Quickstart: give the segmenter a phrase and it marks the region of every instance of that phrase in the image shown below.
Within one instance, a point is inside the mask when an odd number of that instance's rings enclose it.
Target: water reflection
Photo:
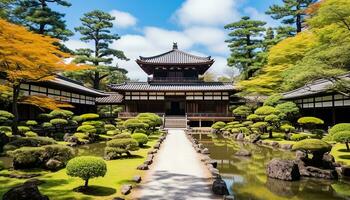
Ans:
[[[288,199],[293,200],[331,200],[350,199],[350,182],[343,180],[336,181],[317,179],[304,178],[300,181],[290,182],[267,178],[266,173],[266,165],[271,159],[276,158],[289,159],[294,158],[294,153],[287,151],[254,145],[249,143],[243,143],[234,141],[229,139],[210,137],[202,135],[200,140],[211,152],[210,156],[218,162],[218,168],[229,188],[229,192],[238,200],[284,200]],[[252,157],[240,157],[234,156],[234,153],[243,148],[252,152]],[[194,136],[198,138],[199,136]]]

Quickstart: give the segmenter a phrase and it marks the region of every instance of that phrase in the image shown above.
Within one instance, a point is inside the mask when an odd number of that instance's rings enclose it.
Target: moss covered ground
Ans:
[[[99,199],[111,199],[114,197],[122,197],[128,199],[128,197],[121,195],[120,191],[122,184],[134,184],[131,180],[134,175],[142,175],[146,172],[137,170],[137,166],[141,164],[145,160],[147,153],[156,142],[159,136],[151,136],[149,141],[146,146],[139,150],[132,153],[133,154],[133,158],[128,158],[116,160],[106,161],[107,165],[107,174],[103,177],[96,178],[89,181],[90,188],[89,192],[83,193],[73,191],[73,189],[83,185],[84,181],[80,179],[67,176],[65,168],[56,172],[41,171],[15,171],[15,173],[39,173],[43,175],[38,178],[46,182],[38,187],[41,193],[47,195],[51,199],[65,200],[76,199],[86,200]],[[12,187],[24,182],[26,180],[20,179],[8,178],[0,176],[0,197]],[[0,174],[13,173],[5,170],[0,173]]]

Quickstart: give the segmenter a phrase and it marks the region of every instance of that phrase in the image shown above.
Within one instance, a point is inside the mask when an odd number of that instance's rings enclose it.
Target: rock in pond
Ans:
[[[290,160],[288,160],[274,159],[270,161],[267,166],[267,176],[271,178],[274,178],[282,180],[291,181],[297,180],[300,179],[300,174],[298,166],[296,163]]]
[[[141,176],[134,176],[132,180],[137,183],[140,183],[142,180]]]
[[[288,150],[292,149],[293,145],[294,144],[281,144],[280,147],[281,149]]]
[[[329,179],[331,180],[336,179],[338,178],[338,174],[336,170],[328,169],[322,169],[315,167],[311,166],[307,166],[307,167],[300,168],[299,167],[301,176],[312,177],[316,178]]]
[[[213,182],[212,189],[213,193],[216,195],[227,195],[229,194],[226,183],[220,178],[218,178]]]
[[[141,165],[140,165],[136,168],[139,170],[148,170],[149,168],[147,164],[143,164]]]
[[[132,188],[132,185],[123,185],[121,189],[121,194],[126,195],[130,193]]]
[[[205,148],[201,150],[201,153],[204,154],[210,154],[209,150],[206,148]]]
[[[24,184],[17,186],[13,188],[6,192],[3,196],[3,200],[48,200],[50,199],[46,196],[41,194],[37,186],[38,185],[25,183]]]
[[[240,150],[233,155],[238,156],[249,157],[253,154],[247,150],[243,149]]]
[[[236,140],[241,141],[245,140],[244,139],[244,134],[243,133],[239,133],[236,138]]]

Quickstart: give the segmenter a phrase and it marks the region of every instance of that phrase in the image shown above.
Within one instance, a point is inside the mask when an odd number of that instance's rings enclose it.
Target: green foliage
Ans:
[[[17,139],[12,141],[5,145],[6,146],[8,146],[7,150],[12,150],[18,148],[26,146],[27,147],[35,147],[54,144],[58,143],[53,139],[48,137],[20,137],[22,138],[17,138]]]
[[[335,125],[329,130],[329,134],[332,135],[336,134],[337,132],[350,131],[350,123],[340,123]]]
[[[90,70],[86,70],[71,74],[66,74],[76,79],[90,84],[96,89],[100,89],[101,83],[103,80],[108,79],[107,82],[111,83],[111,81],[117,77],[119,72],[124,72],[126,71],[110,65],[112,64],[113,57],[124,60],[128,60],[122,51],[110,48],[110,44],[120,39],[119,35],[110,33],[113,26],[113,22],[116,18],[107,13],[100,10],[95,10],[84,14],[84,16],[80,19],[82,23],[82,26],[76,27],[75,30],[79,32],[82,36],[80,39],[85,42],[93,41],[95,47],[91,49],[78,49],[76,53],[76,57],[74,62],[78,63],[91,64],[96,68]]]
[[[263,107],[258,107],[260,108],[256,109],[254,113],[258,115],[262,115],[264,116],[273,114],[277,114],[280,112],[277,109],[271,106],[261,106]]]
[[[284,118],[292,120],[290,119],[292,119],[299,115],[299,107],[293,102],[287,102],[279,104],[275,107],[284,117],[282,119]]]
[[[32,131],[27,131],[29,132],[25,132],[25,136],[28,137],[37,137],[38,135],[38,134]]]
[[[299,118],[297,122],[301,125],[320,125],[324,124],[324,121],[316,117],[303,117]]]
[[[313,152],[319,151],[317,152],[327,152],[331,150],[331,145],[321,140],[317,139],[305,139],[298,142],[293,145],[292,150],[301,150]]]
[[[17,168],[34,168],[39,167],[41,166],[44,159],[43,154],[44,156],[45,149],[42,147],[23,147],[7,153],[13,158],[13,162],[16,167],[17,165]]]
[[[273,94],[275,95],[271,95],[264,101],[263,106],[271,106],[273,107],[277,105],[283,97],[281,94]]]
[[[228,122],[227,125],[235,125],[241,123],[238,121],[231,121],[233,122]]]
[[[7,120],[10,120],[14,118],[14,115],[11,113],[7,111],[1,110],[0,111],[0,117],[1,117]]]
[[[155,127],[162,125],[162,118],[157,115],[158,114],[150,113],[140,113],[136,118],[142,122],[148,124],[148,126],[152,128],[154,131]]]
[[[291,125],[287,124],[285,124],[280,127],[281,130],[289,133],[290,132],[294,132],[295,131],[295,127]]]
[[[63,119],[71,118],[74,114],[74,113],[68,110],[58,109],[52,111],[48,114],[52,116],[52,118],[65,118]]]
[[[247,120],[256,121],[258,121],[262,119],[262,117],[256,114],[251,114],[247,116]]]
[[[135,133],[130,136],[137,141],[140,147],[141,145],[141,147],[146,144],[147,144],[148,140],[148,136],[146,134],[140,133]]]
[[[279,122],[279,117],[278,116],[274,114],[269,114],[271,115],[267,115],[264,119],[264,121],[271,123],[274,123]]]
[[[132,134],[136,129],[146,129],[150,126],[149,125],[143,122],[138,119],[134,118],[136,119],[129,119],[125,121],[123,125],[129,130],[130,130]]]
[[[9,126],[0,126],[0,132],[9,133],[7,132],[12,132],[12,128]]]
[[[252,121],[246,121],[241,123],[243,124],[242,125],[246,126],[250,126],[255,123]]]
[[[72,158],[76,155],[75,154],[74,150],[70,147],[63,145],[56,144],[52,145],[47,145],[42,147],[45,149],[44,157],[47,161],[49,158],[53,158],[65,164]]]
[[[130,151],[135,151],[139,149],[139,145],[137,141],[135,139],[131,138],[120,138],[118,139],[114,139],[107,142],[107,146],[105,149],[105,157],[109,159],[114,159],[123,154],[127,154],[128,156],[130,155]]]
[[[123,139],[132,138],[130,133],[121,133],[116,135],[112,138],[117,139]]]
[[[44,122],[44,124],[43,122],[41,126],[44,128],[49,128],[53,127],[53,124],[49,122]]]
[[[110,130],[106,132],[107,135],[112,136],[119,134],[121,132],[118,130]]]
[[[112,131],[116,130],[116,127],[114,125],[110,124],[105,124],[104,127],[106,131]]]
[[[104,125],[106,124],[102,121],[87,121],[82,123],[83,127],[85,125],[90,125],[94,127],[95,127],[97,135],[98,134],[106,133],[105,132]]]
[[[79,126],[77,129],[78,132],[82,132],[88,134],[95,134],[97,131],[95,127],[91,125],[81,125],[83,126]]]
[[[18,126],[18,132],[22,134],[26,133],[26,132],[30,131],[30,128],[26,126]]]
[[[350,141],[350,131],[339,131],[341,132],[336,132],[333,136],[333,140],[337,142],[344,143],[346,143],[347,150],[349,150],[349,144],[348,144]]]
[[[55,126],[61,126],[69,124],[67,123],[69,122],[65,119],[55,118],[57,119],[54,119],[50,120],[50,123]]]
[[[39,124],[34,120],[28,120],[28,122],[27,120],[25,124],[28,126],[35,126]]]
[[[262,46],[262,40],[258,37],[263,35],[265,30],[264,26],[266,22],[256,20],[252,20],[248,17],[243,17],[240,21],[229,24],[225,26],[225,29],[232,31],[229,33],[230,39],[226,40],[230,49],[231,53],[230,57],[228,59],[228,65],[237,67],[242,71],[241,78],[244,79],[248,79],[260,68],[258,52]]]
[[[211,127],[212,129],[219,130],[225,127],[226,125],[226,123],[221,121],[214,123]]]
[[[100,116],[98,114],[92,113],[88,113],[80,115],[80,118],[83,120],[81,121],[95,120],[99,118]]]
[[[54,119],[54,116],[50,114],[43,113],[38,115],[38,119],[41,121],[45,121],[46,122],[52,119],[53,117]]]
[[[0,171],[4,169],[5,167],[3,162],[1,160],[0,162]]]
[[[84,121],[83,120],[81,117],[82,116],[73,116],[72,119],[73,120],[79,123],[80,122]]]
[[[85,133],[77,132],[72,135],[76,137],[77,137],[80,142],[87,141],[89,140],[89,136]]]
[[[262,129],[267,127],[268,125],[268,123],[266,122],[257,122],[253,124],[252,127],[253,128],[257,128]]]
[[[293,135],[289,138],[293,141],[300,141],[306,139],[316,138],[316,135],[308,133],[299,133],[295,134],[291,134]]]
[[[231,112],[236,116],[242,117],[242,118],[246,117],[250,114],[252,113],[252,109],[247,106],[240,106],[238,107]]]
[[[85,187],[88,187],[88,180],[92,178],[100,177],[104,177],[107,171],[107,166],[104,160],[100,158],[96,157],[88,156],[80,156],[82,157],[77,157],[72,159],[67,163],[66,170],[67,175],[74,177],[78,177],[84,180],[85,182]]]

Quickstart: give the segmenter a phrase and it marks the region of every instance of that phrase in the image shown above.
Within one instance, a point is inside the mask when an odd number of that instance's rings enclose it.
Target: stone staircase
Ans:
[[[186,116],[165,116],[164,121],[164,128],[187,128],[187,121]]]

